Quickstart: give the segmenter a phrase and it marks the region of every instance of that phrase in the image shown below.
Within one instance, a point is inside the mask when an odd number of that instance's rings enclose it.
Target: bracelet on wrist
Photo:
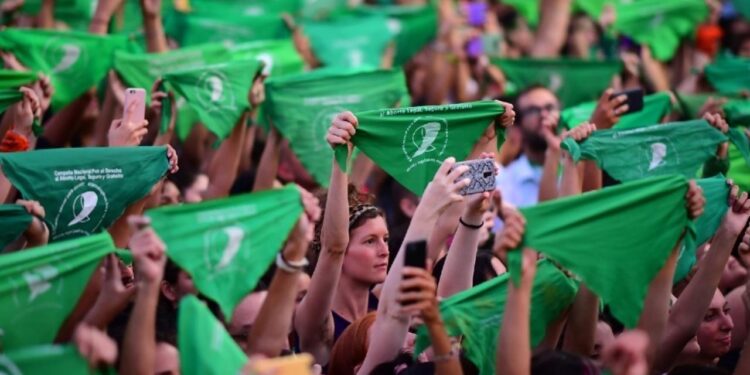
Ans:
[[[484,225],[484,223],[481,223],[477,225],[471,224],[468,223],[464,221],[462,217],[459,217],[459,220],[460,224],[470,229],[477,230],[481,229]]]
[[[303,271],[305,267],[309,264],[308,259],[304,258],[298,261],[288,261],[284,259],[283,254],[279,252],[276,258],[276,266],[280,269],[289,273],[295,273]]]

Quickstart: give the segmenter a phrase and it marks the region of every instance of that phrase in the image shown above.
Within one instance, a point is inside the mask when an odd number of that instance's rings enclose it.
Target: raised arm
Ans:
[[[259,164],[254,182],[253,191],[258,191],[267,190],[273,188],[275,182],[277,177],[281,148],[283,139],[276,128],[271,124],[269,131],[267,134],[264,149]]]
[[[142,12],[144,28],[147,44],[147,51],[150,53],[162,53],[168,51],[167,41],[162,22],[162,16],[161,12],[162,6],[162,0],[140,0]]]
[[[367,375],[377,365],[394,358],[398,353],[408,331],[410,315],[403,309],[399,297],[399,289],[402,282],[402,276],[408,274],[404,269],[405,244],[413,241],[426,239],[433,229],[438,217],[453,202],[462,202],[463,198],[458,192],[470,183],[469,179],[456,180],[469,169],[466,165],[453,168],[456,160],[452,157],[444,161],[425,191],[412,219],[400,249],[392,264],[382,288],[376,320],[371,331],[370,342],[367,355],[358,373]],[[436,260],[428,256],[428,265]]]
[[[349,242],[349,213],[347,177],[334,159],[331,178],[326,201],[320,236],[321,247],[316,266],[307,294],[298,306],[295,316],[295,327],[299,335],[302,350],[311,353],[318,364],[327,364],[333,342],[334,327],[331,312],[335,293],[341,275],[345,253]],[[351,156],[352,146],[350,142],[358,123],[356,117],[350,112],[342,112],[335,117],[327,134],[327,140],[333,149],[338,145],[345,145],[350,149],[347,161]]]
[[[649,364],[652,368],[655,363],[658,346],[661,342],[667,325],[669,306],[668,302],[670,298],[674,275],[684,233],[675,245],[662,268],[652,281],[649,287],[640,319],[638,323],[638,328],[644,330],[649,336],[650,345],[648,352]],[[705,203],[702,191],[695,181],[691,180],[685,197],[687,213],[692,220],[702,214]]]
[[[718,286],[722,274],[736,240],[750,216],[750,201],[747,193],[743,192],[741,196],[737,196],[739,186],[733,185],[729,200],[730,206],[708,252],[701,261],[697,271],[674,305],[669,315],[664,337],[659,345],[656,357],[655,368],[660,371],[667,371],[685,346],[694,336],[705,314]]]
[[[536,273],[536,252],[530,249],[523,249],[523,270],[520,284],[516,287],[513,282],[508,282],[508,293],[505,310],[499,335],[496,357],[496,373],[507,375],[529,375],[531,364],[530,315],[531,295],[534,277]]]
[[[531,52],[531,56],[535,58],[548,58],[558,56],[564,44],[567,33],[570,17],[571,0],[541,0],[539,7],[541,14],[538,29],[535,36],[535,40]]]
[[[152,229],[144,226],[150,225],[146,217],[130,217],[130,224],[139,229],[131,239],[129,246],[133,253],[137,291],[134,306],[127,325],[124,338],[122,357],[120,363],[119,373],[124,375],[153,373],[155,367],[156,337],[155,329],[156,323],[156,309],[159,297],[161,282],[166,262],[165,245]]]
[[[314,230],[316,221],[320,218],[320,209],[318,200],[310,193],[300,188],[305,211],[301,214],[295,227],[288,239],[286,245],[277,261],[280,265],[276,270],[268,290],[266,299],[248,336],[248,355],[260,354],[270,357],[279,356],[288,342],[288,336],[291,327],[297,292],[297,284],[302,268],[294,265],[299,264],[305,261],[309,243],[314,239]]]
[[[95,12],[89,27],[89,32],[93,34],[104,35],[108,34],[108,28],[112,17],[116,11],[122,4],[123,0],[98,0]]]

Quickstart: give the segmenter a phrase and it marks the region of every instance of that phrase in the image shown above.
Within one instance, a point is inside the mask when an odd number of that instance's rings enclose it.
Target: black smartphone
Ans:
[[[644,106],[644,91],[641,89],[631,89],[615,93],[612,96],[613,98],[622,95],[626,95],[627,99],[625,103],[622,104],[628,104],[628,111],[620,115],[625,115],[631,113],[637,112],[642,110]]]
[[[404,265],[405,267],[426,268],[427,244],[426,240],[419,240],[407,244],[405,250]]]

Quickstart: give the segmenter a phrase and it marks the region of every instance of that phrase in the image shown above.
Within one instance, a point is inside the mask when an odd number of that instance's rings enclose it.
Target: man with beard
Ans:
[[[557,126],[560,114],[560,103],[554,92],[543,86],[531,86],[519,94],[514,106],[519,114],[516,120],[515,129],[508,128],[509,132],[520,132],[520,155],[501,170],[497,178],[497,189],[502,191],[503,202],[518,207],[523,207],[536,204],[538,200],[539,188],[547,145],[542,131],[543,127],[549,127],[554,131]],[[513,137],[509,133],[509,138]]]

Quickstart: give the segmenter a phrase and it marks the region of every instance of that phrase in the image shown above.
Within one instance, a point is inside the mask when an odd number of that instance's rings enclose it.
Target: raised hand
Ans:
[[[690,180],[689,184],[689,188],[685,196],[686,206],[688,210],[689,216],[691,219],[695,219],[703,214],[705,203],[705,199],[702,188],[698,186],[695,180]]]
[[[522,241],[525,231],[525,227],[526,223],[525,219],[521,213],[514,209],[507,208],[503,209],[498,199],[495,204],[498,208],[498,212],[504,211],[503,214],[504,225],[502,231],[495,236],[495,242],[493,246],[493,253],[502,258],[504,258],[507,252],[519,246]]]
[[[347,111],[338,114],[333,120],[327,134],[326,139],[330,146],[334,148],[338,145],[350,145],[351,138],[356,132],[356,128],[358,124],[357,119],[351,112]]]
[[[602,94],[590,119],[590,122],[596,124],[599,129],[609,129],[619,122],[620,116],[628,111],[629,107],[626,103],[627,99],[627,95],[620,95],[613,97],[614,91],[613,89],[609,88]]]
[[[148,218],[140,216],[130,216],[127,221],[132,228],[137,229],[131,238],[128,246],[133,254],[137,282],[144,282],[150,284],[159,283],[163,276],[164,266],[166,262],[165,245],[152,228],[147,226],[151,224]]]
[[[117,344],[106,334],[93,327],[82,323],[78,325],[73,336],[73,342],[82,357],[86,359],[91,368],[95,368],[103,364],[110,365],[114,364],[117,358],[118,354]]]
[[[28,200],[17,200],[16,204],[23,206],[27,212],[33,216],[32,222],[24,233],[24,235],[28,242],[27,247],[39,246],[47,243],[49,238],[49,229],[44,221],[45,211],[39,202]]]
[[[23,97],[21,101],[14,105],[13,116],[13,120],[14,130],[26,136],[33,136],[32,126],[34,119],[41,114],[41,103],[36,93],[33,89],[26,87],[22,87],[18,90],[23,93]]]
[[[264,76],[259,76],[254,80],[250,90],[248,94],[248,100],[252,108],[256,108],[260,106],[265,100],[265,88],[264,84],[265,78]]]
[[[454,168],[456,162],[455,158],[451,157],[444,161],[438,170],[433,179],[427,186],[423,194],[420,206],[428,207],[433,210],[435,214],[441,214],[452,202],[460,202],[464,201],[464,197],[459,194],[460,190],[468,185],[471,182],[469,178],[459,179],[462,174],[469,170],[468,166],[462,165]]]
[[[176,174],[179,170],[179,160],[178,155],[175,149],[170,145],[166,145],[167,149],[167,156],[169,163],[169,170],[171,174]]]
[[[505,112],[499,117],[499,121],[501,125],[505,128],[512,126],[515,122],[516,113],[515,113],[513,105],[509,103],[500,101],[496,101],[501,104],[505,108]]]
[[[37,95],[40,99],[41,107],[41,112],[39,115],[40,119],[44,113],[48,110],[51,104],[51,100],[54,93],[54,89],[51,83],[50,78],[42,73],[38,73],[38,79],[34,86],[34,90],[36,91]]]
[[[133,117],[137,106],[137,102],[132,102],[126,111],[125,118],[114,120],[110,127],[108,135],[108,143],[110,147],[137,146],[140,144],[143,138],[148,132],[148,120],[143,120],[139,122],[132,122],[128,120]]]
[[[725,134],[729,131],[729,126],[727,122],[724,118],[720,113],[706,113],[701,117],[704,119],[712,126],[721,132]]]
[[[589,122],[585,122],[567,132],[567,136],[573,138],[576,142],[580,142],[588,138],[598,127],[594,124]]]
[[[603,362],[606,367],[611,370],[613,375],[644,375],[648,374],[649,366],[647,358],[647,351],[649,344],[649,337],[645,332],[638,330],[627,331],[618,336],[612,343],[603,348],[602,357]]]
[[[440,320],[437,297],[436,299],[436,284],[434,279],[430,273],[424,269],[412,267],[405,267],[402,271],[402,279],[396,300],[401,306],[399,313],[402,316],[420,316],[425,323],[435,322]]]
[[[140,0],[141,7],[144,15],[146,16],[153,17],[160,15],[162,6],[162,0]]]

